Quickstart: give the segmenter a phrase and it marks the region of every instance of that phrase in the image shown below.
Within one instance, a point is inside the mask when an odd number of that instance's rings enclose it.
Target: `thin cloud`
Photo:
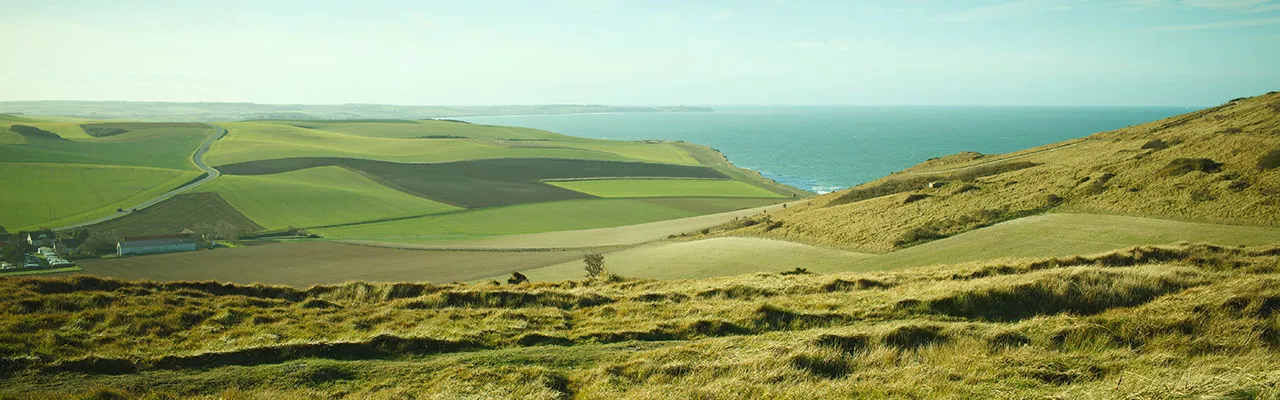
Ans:
[[[1125,0],[1120,8],[1130,11],[1141,11],[1165,8],[1187,8],[1208,10],[1244,12],[1253,13],[1276,11],[1280,11],[1280,4],[1273,0],[1143,0]]]
[[[1190,7],[1210,9],[1229,10],[1239,10],[1243,11],[1255,9],[1269,3],[1269,0],[1184,0],[1182,4]]]
[[[1259,26],[1263,26],[1280,24],[1280,16],[1273,18],[1258,18],[1230,21],[1210,23],[1160,26],[1140,29],[1137,31],[1144,32],[1158,32],[1199,30],[1229,28]]]
[[[931,16],[929,20],[936,22],[962,23],[1014,18],[1024,16],[1066,10],[1072,8],[1069,2],[1058,0],[1017,0],[998,4],[974,8],[951,13]]]
[[[732,9],[728,9],[715,12],[710,16],[713,21],[722,21],[734,18],[738,15],[737,11]]]

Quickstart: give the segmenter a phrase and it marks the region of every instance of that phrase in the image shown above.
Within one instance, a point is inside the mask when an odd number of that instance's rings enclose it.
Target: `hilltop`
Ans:
[[[876,273],[794,274],[764,273],[689,281],[660,281],[617,278],[537,284],[496,284],[355,283],[307,288],[191,282],[126,281],[88,277],[0,280],[0,336],[0,396],[19,398],[560,398],[961,398],[988,397],[1275,398],[1280,380],[1280,247],[1233,248],[1186,244],[1172,247],[1140,247],[1112,253],[1005,263],[984,263]]]
[[[966,153],[935,159],[862,185],[815,198],[807,204],[722,226],[710,233],[714,236],[762,236],[875,253],[897,250],[1006,221],[1049,212],[1075,212],[1153,217],[1202,222],[1270,226],[1280,225],[1280,107],[1280,92],[1233,100],[1221,106],[1073,140],[1002,155]]]

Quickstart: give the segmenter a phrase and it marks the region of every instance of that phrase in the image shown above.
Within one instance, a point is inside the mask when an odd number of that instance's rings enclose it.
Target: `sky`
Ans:
[[[1280,89],[1280,0],[908,0],[880,1],[730,0],[676,1],[587,0],[503,1],[367,0],[359,1],[183,0],[0,0],[5,17],[0,31],[0,101],[43,100],[209,101],[290,104],[369,103],[415,105],[561,104],[682,105],[1210,105]]]

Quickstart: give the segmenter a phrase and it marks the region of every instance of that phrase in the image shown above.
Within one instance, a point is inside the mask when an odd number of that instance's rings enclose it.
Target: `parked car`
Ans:
[[[50,260],[50,266],[56,267],[60,267],[71,266],[75,264],[65,259],[57,258]]]
[[[11,269],[16,268],[13,264],[6,262],[0,262],[0,269]]]
[[[28,261],[23,264],[24,269],[25,268],[38,268],[43,266],[38,262],[34,261]]]

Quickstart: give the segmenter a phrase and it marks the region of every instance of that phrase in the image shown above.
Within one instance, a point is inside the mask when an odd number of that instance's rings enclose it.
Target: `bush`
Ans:
[[[1205,158],[1179,158],[1170,162],[1170,163],[1156,172],[1160,175],[1169,176],[1180,176],[1195,171],[1210,173],[1219,172],[1224,164],[1216,162],[1213,160]]]
[[[1258,160],[1257,169],[1264,170],[1272,169],[1280,167],[1280,149],[1269,152]]]
[[[1141,149],[1163,150],[1170,146],[1161,139],[1154,139],[1149,141],[1142,146],[1141,145]]]
[[[36,137],[49,139],[64,140],[63,138],[55,133],[31,126],[21,125],[15,125],[10,126],[9,130],[20,135],[30,137]]]
[[[584,269],[587,273],[587,277],[592,278],[599,278],[605,274],[605,270],[603,266],[604,262],[604,255],[594,252],[584,255],[583,261],[585,265]]]
[[[952,193],[952,195],[955,195],[979,189],[979,187],[971,184],[965,184],[956,188]]]
[[[903,200],[903,204],[908,204],[922,200],[923,200],[932,196],[925,194],[910,194]]]

